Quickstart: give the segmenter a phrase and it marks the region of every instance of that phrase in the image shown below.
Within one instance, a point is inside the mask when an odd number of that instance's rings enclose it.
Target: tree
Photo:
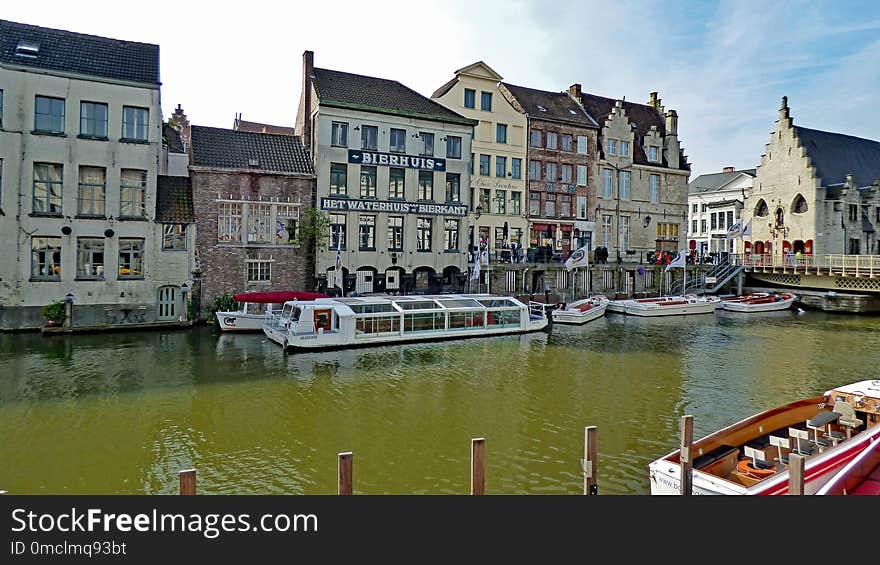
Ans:
[[[329,214],[316,208],[311,207],[304,210],[296,237],[297,243],[303,246],[310,251],[316,252],[327,248],[327,244],[330,233],[330,219]]]

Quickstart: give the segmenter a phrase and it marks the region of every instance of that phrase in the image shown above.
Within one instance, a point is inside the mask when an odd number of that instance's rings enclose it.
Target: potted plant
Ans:
[[[41,313],[47,320],[46,326],[50,327],[62,326],[66,318],[66,302],[59,300],[46,305],[41,309]]]

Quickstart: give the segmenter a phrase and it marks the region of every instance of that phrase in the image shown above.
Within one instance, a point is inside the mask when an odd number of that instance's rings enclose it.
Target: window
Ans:
[[[603,215],[602,220],[602,239],[603,245],[606,249],[611,246],[612,215]]]
[[[78,214],[85,216],[104,216],[106,184],[106,173],[105,168],[80,166],[79,171],[78,198]]]
[[[619,198],[622,200],[630,200],[631,196],[631,192],[630,188],[631,184],[631,173],[626,171],[621,171],[619,174],[619,180],[620,184],[619,189]]]
[[[446,173],[446,202],[460,202],[460,174],[454,173]]]
[[[104,279],[104,240],[97,238],[77,238],[77,272],[76,277],[79,279]]]
[[[860,240],[857,238],[849,238],[849,254],[854,255],[860,255]]]
[[[727,211],[726,214],[726,225],[729,229],[733,224],[733,211]]]
[[[857,221],[858,217],[858,204],[848,204],[848,219],[851,221]]]
[[[551,194],[547,194],[545,201],[544,215],[547,217],[554,217],[556,214],[556,204],[555,200],[557,195]]]
[[[464,107],[466,108],[475,109],[475,94],[476,94],[475,90],[466,88],[464,91]]]
[[[541,131],[533,129],[530,132],[530,146],[536,148],[542,148],[542,138]]]
[[[521,158],[511,158],[511,174],[512,178],[518,180],[522,178],[521,166],[522,162]]]
[[[657,239],[678,239],[679,235],[679,224],[667,223],[657,223]]]
[[[700,233],[703,234],[707,232],[707,220],[705,219],[701,219],[700,222]]]
[[[698,226],[698,222],[695,218],[691,223],[691,232],[695,234],[697,233]]]
[[[620,148],[619,154],[622,156],[629,156],[629,145],[630,145],[628,141],[620,141],[620,143],[619,150]]]
[[[480,165],[479,174],[482,176],[490,176],[490,155],[480,154]]]
[[[271,221],[271,210],[272,206],[269,204],[249,204],[247,211],[247,243],[274,243]]]
[[[329,249],[346,249],[346,214],[330,214],[330,236]]]
[[[622,250],[630,250],[630,216],[621,216],[620,218],[621,242]]]
[[[701,211],[703,213],[705,213],[707,210],[707,204],[702,204]]]
[[[586,136],[579,135],[577,139],[577,153],[581,154],[586,155],[588,151],[588,141]]]
[[[163,224],[163,239],[162,250],[186,250],[186,224]]]
[[[233,242],[240,243],[242,238],[241,236],[242,220],[242,204],[233,202],[218,202],[218,242]]]
[[[376,198],[377,168],[374,166],[366,166],[362,165],[360,172],[360,196],[363,198]]]
[[[539,180],[543,177],[541,176],[542,171],[541,162],[532,160],[529,160],[529,180]]]
[[[547,131],[546,134],[546,149],[557,149],[558,145],[557,134],[556,132]]]
[[[560,217],[572,217],[571,208],[571,195],[560,195]]]
[[[348,142],[347,138],[348,130],[348,123],[342,122],[332,122],[331,131],[331,145],[339,147],[348,147]]]
[[[363,150],[378,150],[378,130],[377,126],[373,126],[363,125],[361,128],[361,145]]]
[[[612,169],[603,169],[602,173],[603,179],[602,192],[601,196],[608,199],[612,198]]]
[[[577,184],[581,186],[587,186],[587,174],[588,168],[584,165],[577,165]]]
[[[649,177],[649,198],[650,202],[655,203],[659,202],[659,182],[660,178],[659,175],[651,174]]]
[[[431,251],[431,240],[432,218],[421,218],[417,218],[417,251]]]
[[[710,217],[711,219],[711,229],[713,230],[717,229],[717,215],[716,213],[712,213]]]
[[[91,102],[81,102],[80,123],[80,135],[84,137],[106,139],[108,135],[108,104]]]
[[[251,283],[258,282],[270,282],[271,278],[271,260],[246,260],[247,276],[247,282]]]
[[[502,248],[505,240],[504,237],[504,231],[503,227],[496,227],[494,231],[495,232],[494,243],[495,248]]]
[[[143,141],[147,141],[148,137],[148,124],[149,110],[145,108],[141,108],[125,106],[123,108],[123,121],[122,138],[126,140]]]
[[[496,124],[496,143],[507,144],[507,124]]]
[[[694,214],[698,213],[698,204],[694,203],[693,205],[692,203],[692,213]]]
[[[275,228],[276,244],[295,244],[299,235],[298,229],[299,225],[299,214],[300,210],[299,206],[286,204],[275,204],[276,219]]]
[[[33,213],[39,214],[62,215],[62,178],[63,170],[62,165],[34,163]]]
[[[446,153],[447,158],[461,159],[461,150],[462,138],[457,136],[447,136],[446,143],[447,148]]]
[[[61,98],[56,98],[40,96],[36,96],[35,101],[35,124],[34,128],[35,132],[42,133],[63,134],[65,123],[65,100]]]
[[[423,155],[427,157],[434,157],[434,134],[432,133],[419,132],[419,155]]]
[[[566,164],[562,164],[560,169],[561,173],[562,182],[568,184],[572,183],[572,165]]]
[[[359,233],[358,231],[359,247],[359,251],[375,251],[375,239],[376,217],[375,215],[360,215],[359,218]]]
[[[492,93],[483,91],[481,94],[481,110],[488,111],[492,111]]]
[[[802,195],[798,194],[793,204],[792,209],[794,213],[806,213],[808,210],[808,205],[806,199]]]
[[[330,168],[330,195],[347,195],[347,164],[331,163]]]
[[[37,280],[56,281],[60,280],[61,270],[61,237],[32,237],[32,261],[31,278]]]
[[[510,214],[513,215],[517,215],[517,216],[521,214],[521,203],[522,193],[519,191],[511,191],[510,206]]]
[[[389,148],[391,152],[395,152],[404,153],[406,150],[406,130],[391,128],[390,131],[390,135]]]
[[[147,177],[147,172],[141,170],[121,169],[120,192],[120,217],[134,217],[141,218],[146,217],[145,200]]]
[[[500,156],[496,156],[496,171],[495,176],[503,179],[506,175],[506,157]]]
[[[490,189],[480,189],[480,206],[484,214],[490,212]]]
[[[660,162],[659,155],[659,146],[649,146],[648,159],[652,162]]]
[[[583,220],[587,219],[587,196],[577,196],[577,218]]]
[[[546,176],[546,180],[549,182],[556,182],[559,180],[558,171],[558,165],[555,163],[551,163],[549,162],[545,164],[546,170],[545,172]]]
[[[401,199],[405,198],[405,169],[399,168],[389,168],[389,198],[396,199]]]
[[[419,171],[418,184],[418,200],[433,200],[433,185],[434,175],[433,171]]]
[[[495,190],[494,209],[494,214],[506,214],[506,191],[502,190]]]
[[[607,140],[607,153],[610,155],[616,155],[617,153],[617,140],[612,139],[608,139],[610,140]]]
[[[453,219],[445,219],[444,242],[444,249],[447,251],[458,251],[459,220]]]
[[[118,278],[122,279],[131,278],[143,278],[144,274],[144,239],[119,239],[119,267]]]
[[[536,192],[529,192],[529,216],[538,216],[540,213],[540,193]]]
[[[2,129],[3,125],[3,90],[0,90],[0,129]]]
[[[563,151],[572,152],[572,146],[573,140],[572,135],[568,134],[562,134],[560,137],[561,145],[560,149]]]
[[[388,219],[388,229],[387,234],[389,251],[403,251],[403,222],[404,218],[400,216],[390,216]]]

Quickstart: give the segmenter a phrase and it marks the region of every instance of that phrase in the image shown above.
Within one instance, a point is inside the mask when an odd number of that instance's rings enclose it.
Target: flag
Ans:
[[[338,241],[336,258],[334,268],[334,285],[342,290],[343,288],[343,274],[342,267],[341,244],[341,236]]]
[[[589,250],[587,245],[574,251],[566,261],[564,266],[568,272],[580,266],[589,266]]]
[[[489,263],[489,255],[488,244],[482,251],[480,255],[480,264],[482,268],[488,267]]]
[[[677,255],[667,266],[664,272],[668,271],[672,268],[682,267],[683,269],[686,265],[686,261],[687,251],[682,249]]]
[[[471,272],[470,281],[478,280],[480,273],[480,266],[481,254],[478,249],[474,254],[474,260],[473,267]]]
[[[742,221],[740,220],[730,226],[727,231],[727,239],[734,239],[740,237],[742,234],[743,228]]]
[[[743,228],[740,234],[740,238],[741,237],[751,236],[751,221],[749,221]]]

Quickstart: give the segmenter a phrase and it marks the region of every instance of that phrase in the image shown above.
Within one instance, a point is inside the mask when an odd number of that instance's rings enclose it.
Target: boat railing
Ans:
[[[546,317],[545,304],[540,302],[534,301],[529,301],[528,306],[529,310],[529,314],[531,318],[542,318]]]

